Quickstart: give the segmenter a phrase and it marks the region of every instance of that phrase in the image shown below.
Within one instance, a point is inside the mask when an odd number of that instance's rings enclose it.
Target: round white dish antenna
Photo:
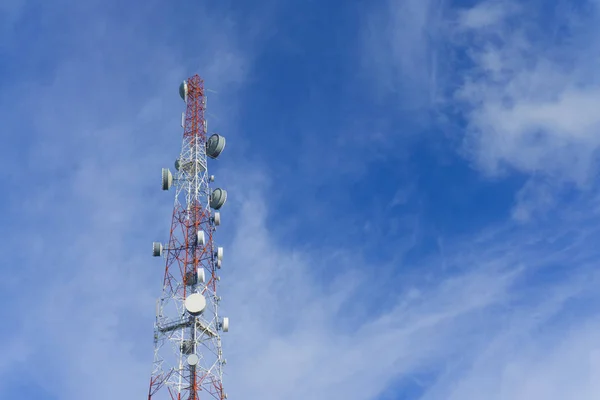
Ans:
[[[197,234],[197,243],[199,246],[203,246],[206,244],[205,233],[204,231],[198,231]]]
[[[206,277],[204,268],[198,268],[197,273],[197,278],[199,283],[204,284],[206,281]]]
[[[206,306],[206,299],[202,294],[198,293],[194,293],[186,298],[185,303],[185,307],[188,312],[192,315],[197,315],[201,314],[204,310]]]
[[[169,169],[163,168],[162,171],[162,189],[165,190],[169,190],[172,185],[173,177]]]
[[[210,175],[209,180],[210,182],[214,182],[215,178],[215,177],[214,175]]]
[[[227,199],[227,193],[224,189],[218,188],[211,193],[210,198],[210,205],[212,209],[218,210],[224,205]]]
[[[162,256],[163,251],[163,247],[162,243],[157,242],[153,242],[153,255],[154,257],[158,257]]]
[[[225,146],[226,142],[225,138],[223,136],[216,134],[212,134],[207,141],[206,146],[207,155],[212,158],[215,159],[221,154]]]
[[[224,317],[222,321],[221,327],[222,327],[223,332],[228,332],[229,330],[229,319],[228,317]]]
[[[187,361],[188,365],[192,366],[196,366],[199,362],[199,357],[195,354],[190,354],[187,359]]]
[[[221,261],[223,257],[223,247],[218,247],[217,250],[216,255],[218,260]]]
[[[215,225],[218,226],[220,225],[221,221],[220,212],[215,212],[214,215],[213,220]]]
[[[188,86],[187,81],[184,80],[181,84],[179,88],[179,93],[182,99],[182,100],[187,101],[188,90]]]

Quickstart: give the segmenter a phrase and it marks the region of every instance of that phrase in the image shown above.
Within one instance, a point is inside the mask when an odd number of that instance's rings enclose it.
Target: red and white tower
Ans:
[[[180,85],[180,94],[186,105],[186,111],[182,114],[183,140],[181,152],[176,162],[174,175],[169,169],[162,169],[162,190],[175,189],[175,199],[168,245],[153,242],[153,256],[166,258],[162,295],[157,301],[154,333],[155,353],[148,398],[156,400],[169,399],[177,400],[226,399],[222,384],[222,369],[226,362],[222,355],[220,332],[228,332],[229,320],[220,316],[218,311],[220,299],[217,292],[219,278],[218,274],[223,256],[223,248],[216,246],[213,240],[215,231],[221,220],[219,210],[226,201],[227,192],[219,188],[211,190],[210,183],[214,181],[214,176],[209,175],[207,161],[218,157],[225,147],[225,138],[217,134],[207,137],[207,123],[205,117],[206,97],[202,79],[196,74]]]

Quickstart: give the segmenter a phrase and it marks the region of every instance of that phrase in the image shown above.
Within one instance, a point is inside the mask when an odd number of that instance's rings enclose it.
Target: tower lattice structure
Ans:
[[[228,192],[219,188],[211,190],[210,184],[215,178],[208,174],[208,160],[219,156],[225,145],[225,138],[215,133],[208,138],[205,115],[206,99],[203,81],[197,74],[182,83],[179,90],[187,108],[182,115],[183,141],[180,155],[176,161],[174,174],[168,169],[162,169],[162,190],[174,188],[175,196],[169,240],[167,244],[153,242],[153,256],[166,258],[162,295],[157,301],[154,331],[154,360],[148,396],[149,400],[175,399],[179,400],[214,399],[227,399],[222,383],[224,360],[221,347],[221,333],[229,330],[229,319],[219,316],[218,275],[223,255],[223,248],[215,245],[213,238],[217,227],[220,223],[220,208],[225,202]]]

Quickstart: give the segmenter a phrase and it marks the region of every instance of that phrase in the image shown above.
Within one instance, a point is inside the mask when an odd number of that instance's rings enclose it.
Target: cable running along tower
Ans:
[[[215,133],[207,138],[207,123],[205,117],[206,97],[202,79],[197,74],[181,84],[179,92],[186,105],[186,111],[182,114],[183,140],[181,152],[176,162],[174,175],[169,169],[162,169],[162,190],[175,189],[175,197],[169,242],[164,245],[158,242],[153,242],[153,256],[166,258],[162,296],[157,300],[154,333],[154,359],[148,400],[171,400],[226,399],[222,384],[222,369],[226,361],[222,356],[220,332],[228,332],[229,320],[220,316],[218,310],[220,298],[216,292],[220,278],[217,274],[223,258],[223,248],[214,246],[213,237],[221,219],[219,210],[226,201],[227,192],[219,188],[210,190],[210,183],[214,181],[214,176],[208,174],[207,161],[218,157],[225,147],[225,138]]]

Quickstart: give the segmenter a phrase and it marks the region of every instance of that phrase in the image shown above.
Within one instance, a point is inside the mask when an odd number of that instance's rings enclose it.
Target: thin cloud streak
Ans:
[[[455,98],[465,106],[468,132],[465,142],[465,151],[485,174],[497,175],[509,169],[527,173],[540,173],[561,181],[570,181],[586,187],[595,175],[597,150],[600,145],[595,132],[600,126],[596,110],[600,104],[598,81],[590,71],[596,70],[598,59],[587,57],[598,49],[598,40],[589,40],[597,31],[599,12],[596,5],[591,5],[585,15],[573,9],[554,15],[551,10],[541,10],[524,6],[518,7],[512,1],[486,1],[460,14],[454,37],[465,46],[472,65],[468,70],[461,69],[462,85],[455,93]],[[534,13],[543,13],[553,24],[553,28],[543,28],[528,17]],[[558,36],[558,31],[566,32],[563,36]]]
[[[388,0],[382,8],[375,7],[366,15],[362,28],[362,63],[373,89],[379,96],[391,93],[402,93],[401,107],[412,110],[430,106],[436,102],[437,93],[436,46],[438,42],[441,25],[441,15],[444,9],[444,0],[410,0],[406,1]]]

